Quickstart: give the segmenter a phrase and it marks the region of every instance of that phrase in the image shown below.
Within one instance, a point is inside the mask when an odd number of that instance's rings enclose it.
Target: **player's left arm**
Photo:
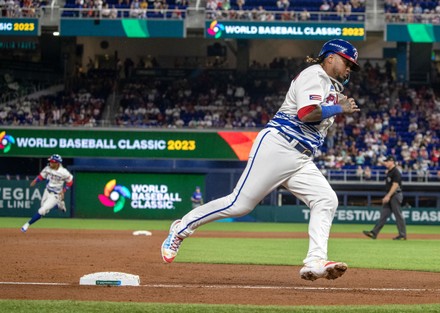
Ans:
[[[70,173],[66,180],[61,195],[62,199],[64,199],[64,193],[68,190],[73,186],[73,177]]]
[[[309,105],[301,108],[298,112],[298,116],[302,122],[318,122],[331,117],[338,114],[351,114],[355,112],[359,112],[360,110],[357,105],[353,98],[348,98],[344,95],[340,94],[340,98],[337,104],[331,105],[324,105],[324,102],[320,105]]]

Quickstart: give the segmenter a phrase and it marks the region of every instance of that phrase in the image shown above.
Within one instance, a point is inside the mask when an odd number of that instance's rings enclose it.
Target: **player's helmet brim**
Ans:
[[[357,72],[361,69],[357,61],[358,55],[357,49],[353,45],[347,41],[340,39],[334,39],[329,41],[328,41],[323,45],[321,50],[319,54],[319,58],[324,58],[330,54],[328,53],[335,53],[348,60],[353,64],[352,69]]]
[[[348,55],[340,52],[335,52],[339,55],[344,58],[348,60],[353,64],[351,68],[356,72],[360,71],[360,66],[355,59],[354,59]]]

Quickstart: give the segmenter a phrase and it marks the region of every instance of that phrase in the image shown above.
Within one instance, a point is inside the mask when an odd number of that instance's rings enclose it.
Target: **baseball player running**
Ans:
[[[73,177],[69,171],[62,166],[62,160],[61,156],[57,154],[54,154],[48,158],[49,163],[31,183],[30,186],[32,187],[42,180],[47,180],[46,187],[41,202],[41,206],[31,219],[21,227],[21,232],[26,232],[30,226],[48,213],[56,206],[65,213],[66,209],[64,202],[64,194],[73,184]]]
[[[329,234],[333,218],[338,205],[338,198],[328,182],[313,161],[313,155],[322,146],[328,130],[337,114],[350,114],[360,111],[353,98],[348,98],[342,94],[344,85],[349,81],[351,71],[358,71],[360,68],[357,62],[358,53],[356,48],[346,40],[334,39],[324,44],[317,58],[307,58],[307,62],[313,64],[304,70],[292,81],[283,103],[279,110],[258,135],[252,147],[246,167],[232,193],[226,196],[207,203],[192,210],[181,219],[173,222],[168,236],[161,246],[162,259],[169,264],[174,260],[184,239],[190,236],[199,226],[219,219],[242,216],[250,213],[261,200],[274,189],[281,185],[306,204],[310,209],[309,232],[309,249],[299,274],[302,279],[313,281],[320,278],[335,279],[343,275],[347,269],[346,263],[329,261],[327,254]]]

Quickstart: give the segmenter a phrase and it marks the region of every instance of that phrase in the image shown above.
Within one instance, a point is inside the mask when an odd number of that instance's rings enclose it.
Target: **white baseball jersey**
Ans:
[[[338,99],[338,94],[332,82],[321,66],[317,64],[309,67],[304,70],[293,80],[282,105],[274,117],[267,125],[267,127],[274,127],[288,136],[298,140],[303,145],[315,153],[323,144],[326,135],[329,127],[333,124],[334,116],[315,123],[304,123],[298,117],[298,111],[302,108],[311,105],[322,105],[320,106],[334,105]]]
[[[341,86],[333,85],[331,80],[320,65],[312,65],[300,73],[292,83],[286,95],[285,100],[273,119],[268,123],[266,128],[260,131],[253,144],[246,167],[232,193],[224,197],[209,202],[192,210],[184,216],[176,228],[178,236],[182,238],[188,237],[200,226],[215,220],[246,215],[252,211],[272,190],[282,185],[310,208],[309,225],[309,249],[304,264],[317,260],[327,260],[328,239],[333,218],[338,205],[338,197],[314,162],[311,155],[298,148],[298,143],[315,152],[322,145],[328,129],[333,123],[333,117],[314,123],[304,123],[297,116],[298,110],[309,105],[332,105],[337,102],[337,95],[341,90]]]
[[[58,169],[55,170],[47,166],[42,170],[40,174],[41,178],[47,180],[46,189],[51,192],[58,194],[62,191],[64,187],[64,183],[68,183],[72,182],[73,178],[70,172],[66,169],[60,164]]]

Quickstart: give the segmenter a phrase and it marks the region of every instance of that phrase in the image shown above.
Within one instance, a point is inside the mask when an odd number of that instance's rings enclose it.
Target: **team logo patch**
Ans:
[[[215,20],[212,22],[211,22],[210,26],[207,30],[208,35],[217,39],[221,37],[223,31],[225,31],[225,27],[223,24],[219,23]]]
[[[15,140],[13,136],[7,135],[5,131],[4,131],[0,133],[0,149],[3,150],[3,153],[7,153],[10,151],[12,144],[15,144]]]
[[[98,194],[98,198],[102,204],[108,207],[113,207],[114,214],[122,210],[125,204],[126,200],[131,198],[131,194],[128,188],[124,186],[116,184],[116,179],[108,181],[104,188],[104,194]]]
[[[322,97],[319,95],[309,95],[309,100],[313,100],[322,101]]]

